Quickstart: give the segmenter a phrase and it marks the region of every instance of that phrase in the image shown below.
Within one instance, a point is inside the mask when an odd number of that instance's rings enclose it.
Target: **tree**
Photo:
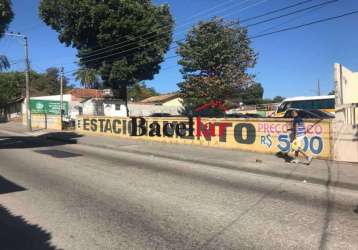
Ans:
[[[279,96],[275,96],[272,101],[274,103],[281,103],[285,98],[286,97]]]
[[[9,0],[0,0],[0,38],[2,37],[4,32],[7,30],[8,26],[12,20],[14,16],[11,6],[11,1]]]
[[[30,72],[31,78],[30,87],[31,96],[60,95],[60,85],[59,70],[53,67],[48,69],[47,69],[46,73],[40,73],[33,71]],[[24,72],[10,72],[0,73],[0,106],[4,106],[8,102],[23,96],[25,89],[25,81]],[[68,85],[68,81],[65,77],[64,82],[64,90],[72,88]]]
[[[93,88],[98,89],[99,87],[99,76],[97,70],[83,67],[80,68],[80,69],[76,71],[74,75],[76,80],[79,81],[80,81],[81,85],[85,87],[86,88]]]
[[[10,68],[10,64],[6,56],[2,55],[0,55],[0,72],[6,69]]]
[[[213,100],[225,101],[230,98],[244,87],[253,83],[254,76],[247,73],[247,69],[255,66],[257,56],[250,47],[250,40],[248,37],[246,29],[240,26],[232,27],[222,19],[216,18],[206,22],[200,22],[188,33],[184,42],[180,43],[177,52],[181,57],[179,63],[182,67],[181,71],[185,80],[178,85],[181,93],[184,99],[184,105],[188,107],[193,108]]]
[[[11,6],[11,1],[9,0],[0,0],[0,38],[3,37],[5,31],[7,30],[8,26],[12,20],[14,15]],[[6,56],[2,55],[0,55],[0,72],[6,69],[10,68],[10,64]]]
[[[22,92],[24,88],[25,84],[25,80],[24,75],[22,72],[9,72],[5,73],[0,73],[0,109],[2,106],[2,108],[6,106],[8,102],[12,101],[13,100],[22,96]]]
[[[39,9],[40,16],[44,22],[59,33],[59,41],[69,46],[76,47],[81,66],[98,70],[105,86],[114,89],[121,89],[121,97],[127,101],[127,87],[144,80],[151,80],[158,73],[165,54],[168,50],[172,40],[173,20],[168,5],[155,6],[151,0],[108,0],[104,1],[84,0],[75,1],[71,0],[54,1],[50,0],[42,0]]]
[[[233,94],[234,95],[233,99],[236,103],[241,102],[246,105],[254,105],[261,104],[263,99],[264,90],[261,84],[257,83],[240,88],[242,89]]]
[[[46,70],[46,73],[42,74],[37,73],[32,71],[31,76],[32,80],[31,83],[31,87],[34,92],[38,91],[40,95],[59,95],[61,91],[61,86],[60,71],[59,69],[55,67],[51,67]],[[64,90],[68,89],[68,79],[65,77],[63,81],[63,86]]]
[[[128,93],[128,95],[129,99],[133,99],[133,101],[140,101],[150,97],[158,95],[154,88],[150,88],[145,85],[145,83],[137,83],[135,84],[129,88]]]

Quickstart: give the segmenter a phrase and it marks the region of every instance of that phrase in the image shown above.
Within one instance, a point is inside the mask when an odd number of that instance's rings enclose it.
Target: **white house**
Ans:
[[[82,101],[81,104],[82,110],[81,115],[101,116],[120,117],[125,117],[127,116],[126,107],[123,101],[122,100],[106,98],[89,98],[87,99]]]
[[[139,102],[128,102],[129,116],[149,116],[155,113],[168,113],[172,115],[179,115],[183,107],[181,98],[179,98],[178,94],[168,94],[164,95],[154,96],[146,99]],[[126,117],[127,115],[125,103],[121,100],[117,99],[100,97],[102,98],[87,98],[81,102],[82,110],[81,114],[86,115],[99,116],[122,117]]]

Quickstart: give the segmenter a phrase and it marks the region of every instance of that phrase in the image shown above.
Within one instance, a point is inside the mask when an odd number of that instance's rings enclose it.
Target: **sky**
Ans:
[[[322,95],[326,94],[333,89],[333,63],[341,63],[354,71],[358,71],[358,12],[357,14],[290,31],[275,34],[259,38],[253,39],[251,46],[258,55],[257,64],[250,72],[256,75],[255,80],[263,85],[265,98],[272,98],[279,95],[285,97],[317,95],[317,82],[320,81]],[[57,33],[43,23],[38,16],[38,7],[40,0],[12,0],[15,17],[8,31],[19,32],[28,35],[31,66],[36,71],[43,72],[50,67],[64,67],[66,72],[70,72],[77,68],[76,50],[59,42]],[[182,39],[192,26],[203,20],[208,20],[214,16],[221,17],[228,21],[241,20],[294,4],[303,0],[158,0],[154,0],[155,4],[169,4],[176,23],[173,41]],[[309,22],[358,10],[358,0],[339,0],[323,7],[311,9],[291,16],[248,28],[250,37],[260,34],[298,25]],[[161,71],[150,81],[146,81],[147,85],[153,87],[160,93],[172,92],[177,90],[177,83],[183,79],[176,58],[167,60],[161,64]],[[20,39],[6,37],[0,40],[0,54],[5,54],[12,64],[12,70],[24,70],[23,59],[24,55],[23,44]],[[329,1],[327,0],[313,0],[304,5],[243,24],[245,26],[272,17]],[[72,84],[78,85],[71,73],[66,74]],[[170,50],[165,57],[175,56],[175,50]]]

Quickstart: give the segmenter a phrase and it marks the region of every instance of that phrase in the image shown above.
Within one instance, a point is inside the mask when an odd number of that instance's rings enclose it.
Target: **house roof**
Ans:
[[[150,104],[151,103],[163,103],[174,99],[179,97],[179,94],[177,93],[173,93],[169,94],[165,94],[157,96],[153,96],[145,99],[139,102],[140,103]]]
[[[76,88],[78,89],[73,89],[68,92],[68,94],[70,94],[78,98],[98,98],[103,97],[103,92],[101,90],[93,89],[82,89]]]

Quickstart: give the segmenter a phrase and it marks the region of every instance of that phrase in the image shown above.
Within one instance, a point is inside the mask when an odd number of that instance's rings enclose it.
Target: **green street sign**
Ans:
[[[30,100],[30,107],[31,113],[36,114],[43,114],[56,115],[60,115],[60,101],[39,100],[38,100]],[[64,116],[68,114],[68,102],[63,101]]]

